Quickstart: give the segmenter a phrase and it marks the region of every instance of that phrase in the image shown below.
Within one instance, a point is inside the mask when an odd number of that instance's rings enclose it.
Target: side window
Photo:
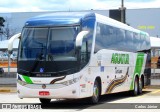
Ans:
[[[149,45],[149,40],[147,40],[147,38],[145,34],[141,34],[119,28],[114,27],[100,23],[97,23],[96,34],[95,45],[95,49],[94,51],[95,53],[102,49],[107,49],[116,50],[132,52],[142,51],[146,49],[147,48],[149,48],[150,44]]]
[[[96,53],[97,52],[102,49],[108,48],[109,46],[112,42],[112,40],[110,39],[113,33],[113,29],[110,27],[106,25],[99,23],[97,24],[96,33],[95,48],[94,52]]]
[[[102,40],[103,38],[104,30],[102,30],[103,25],[102,25],[99,23],[97,23],[96,32],[95,46],[94,53],[95,51],[95,53],[104,48]]]
[[[126,44],[126,48],[127,46],[126,51],[131,51],[129,52],[134,51],[135,48],[132,46],[134,46],[133,43],[133,32],[129,31],[125,31],[126,33],[125,32],[126,36],[126,40],[125,38]]]
[[[126,38],[125,35],[125,31],[122,29],[118,28],[103,24],[99,23],[97,25],[96,34],[95,49],[95,53],[102,49],[109,49],[116,50],[120,50],[122,51],[126,49],[125,46],[126,45],[125,38]]]
[[[139,49],[139,41],[140,35],[137,33],[133,33],[133,39],[134,37],[133,42],[134,53],[135,51],[136,53]]]
[[[89,31],[89,34],[87,34],[87,39],[83,40],[83,41],[87,41],[88,43],[87,48],[88,46],[87,50],[88,48],[88,53],[90,53],[92,48],[93,35],[95,23],[95,20],[93,19],[85,19],[87,20],[83,21],[82,26],[82,30],[86,30]],[[89,56],[90,56],[90,55],[89,54]]]
[[[88,42],[86,38],[84,38],[82,43],[81,52],[81,62],[83,63],[87,62],[89,57],[88,56],[87,54],[89,53],[88,50]]]
[[[126,44],[127,43],[123,40],[125,40],[125,31],[123,29],[117,28],[116,29],[116,37],[115,41],[116,43],[114,45],[114,49],[121,50],[122,51],[126,49],[124,48]]]
[[[141,35],[139,33],[138,36],[136,39],[136,46],[137,50],[135,51],[140,51],[141,43],[140,39],[141,41]]]
[[[146,49],[147,45],[145,44],[147,44],[145,40],[146,36],[145,38],[145,35],[141,34],[140,42],[141,44],[140,49],[141,51]]]
[[[89,61],[92,48],[93,35],[95,23],[95,20],[91,19],[85,19],[82,24],[82,30],[86,30],[90,32],[85,36],[87,37],[83,38],[83,40],[81,50],[81,63],[82,67],[86,65],[88,62]]]

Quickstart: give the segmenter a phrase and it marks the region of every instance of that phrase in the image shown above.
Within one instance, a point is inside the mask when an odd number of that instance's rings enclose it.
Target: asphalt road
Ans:
[[[141,110],[140,112],[142,112],[142,110],[148,111],[153,112],[153,108],[154,110],[154,112],[159,112],[160,107],[160,89],[145,89],[142,95],[134,97],[130,95],[126,92],[107,95],[102,96],[100,101],[98,104],[94,105],[90,104],[88,101],[88,99],[70,100],[52,100],[50,104],[46,105],[42,105],[40,104],[38,99],[30,99],[28,98],[24,99],[20,99],[18,98],[16,93],[0,93],[0,102],[5,104],[6,103],[23,103],[39,105],[42,109],[43,110],[48,110],[46,111],[58,109],[58,111],[81,111],[86,111],[91,109],[93,112],[95,111],[97,112],[102,111],[106,112],[106,108],[108,110],[112,110],[112,112],[116,112],[119,110],[124,111],[129,110],[127,111],[132,112],[132,110],[137,111]],[[99,109],[98,110],[98,111],[95,110]],[[159,109],[157,109],[158,107]],[[151,107],[148,107],[149,106]]]

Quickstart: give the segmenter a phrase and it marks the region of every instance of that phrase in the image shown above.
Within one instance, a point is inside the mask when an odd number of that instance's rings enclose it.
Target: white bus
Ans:
[[[147,56],[150,52],[150,42],[149,35],[146,33],[135,29],[129,26],[104,16],[94,13],[82,13],[56,13],[39,16],[30,19],[26,21],[20,37],[18,33],[20,40],[18,56],[17,79],[17,84],[18,96],[21,98],[39,98],[41,103],[49,103],[53,99],[76,99],[90,97],[90,101],[93,103],[97,103],[101,95],[125,91],[130,91],[134,95],[142,94],[142,88],[144,87],[145,77],[148,73],[146,68],[149,62],[147,62]],[[17,38],[15,35],[12,39]]]

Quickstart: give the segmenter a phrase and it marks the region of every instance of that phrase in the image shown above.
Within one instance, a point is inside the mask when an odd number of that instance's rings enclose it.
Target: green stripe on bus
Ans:
[[[31,81],[30,77],[22,75],[24,79],[26,82],[26,83],[30,84],[33,84],[32,79]]]
[[[133,90],[134,88],[134,78],[137,73],[139,77],[141,75],[141,71],[143,66],[144,58],[144,54],[142,53],[138,53],[137,55],[136,64],[134,72],[132,79],[131,85],[130,86],[130,90]]]

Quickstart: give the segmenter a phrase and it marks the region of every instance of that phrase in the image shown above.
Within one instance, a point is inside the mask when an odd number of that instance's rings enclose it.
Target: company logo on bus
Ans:
[[[44,72],[44,68],[40,68],[40,73],[43,73]]]
[[[45,89],[46,87],[45,83],[44,85],[43,83],[42,88]]]

